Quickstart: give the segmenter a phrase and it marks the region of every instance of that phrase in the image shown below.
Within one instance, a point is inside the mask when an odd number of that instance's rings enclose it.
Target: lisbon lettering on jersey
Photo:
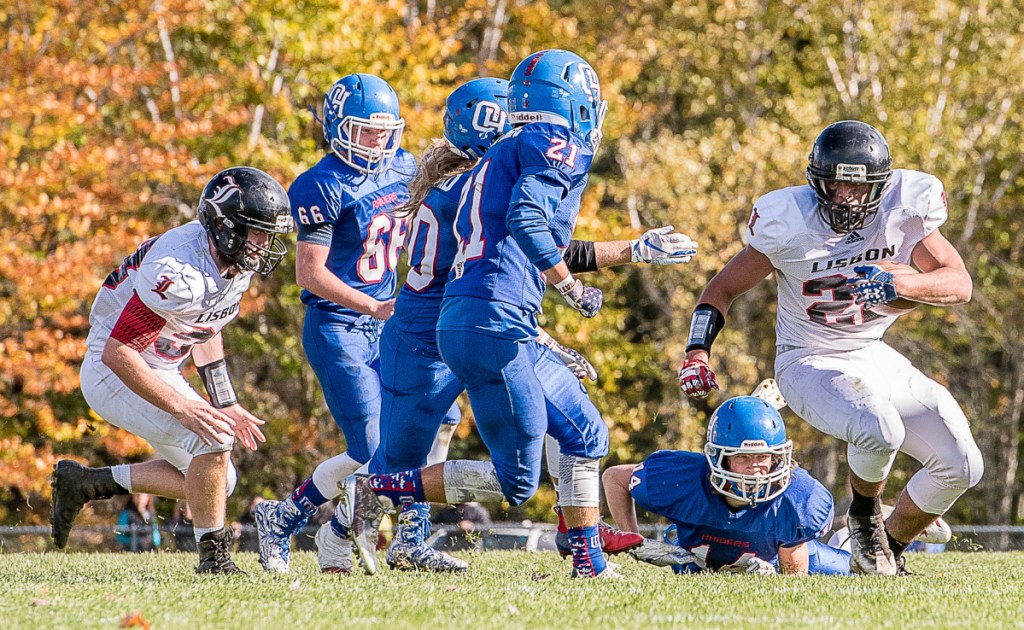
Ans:
[[[814,261],[811,272],[814,273],[847,267],[863,262],[870,262],[892,258],[896,255],[896,246],[890,246],[883,248],[875,248],[869,249],[863,253],[852,257],[843,257],[830,260],[824,262],[818,261]]]
[[[227,307],[214,311],[207,312],[200,314],[194,323],[206,323],[219,320],[234,315],[239,309],[240,302],[237,302]]]

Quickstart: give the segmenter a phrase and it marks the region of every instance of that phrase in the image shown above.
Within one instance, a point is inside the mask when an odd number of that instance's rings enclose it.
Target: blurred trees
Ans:
[[[887,340],[950,389],[965,408],[986,458],[987,476],[956,507],[956,518],[1005,523],[1024,519],[1019,463],[1024,395],[1024,351],[1021,347],[1021,188],[1022,9],[1012,2],[844,1],[731,2],[444,0],[310,0],[287,7],[262,0],[57,1],[0,8],[7,44],[0,52],[0,90],[6,115],[0,119],[0,475],[0,523],[44,521],[49,468],[58,455],[99,463],[147,456],[146,445],[92,416],[76,388],[91,302],[103,276],[146,237],[192,218],[199,191],[209,176],[229,164],[263,167],[287,183],[319,157],[320,130],[309,111],[336,78],[353,71],[377,73],[396,86],[408,126],[403,145],[417,154],[440,130],[443,99],[454,86],[477,75],[508,76],[517,61],[535,48],[573,48],[597,67],[611,108],[577,234],[581,239],[629,238],[648,228],[670,223],[702,243],[699,258],[680,269],[625,267],[595,275],[609,302],[598,318],[584,321],[557,300],[546,301],[544,321],[564,342],[583,350],[599,368],[601,380],[589,390],[612,428],[612,462],[635,460],[655,448],[699,446],[706,414],[726,396],[744,393],[773,370],[774,284],[767,280],[736,304],[714,354],[724,392],[706,403],[684,402],[675,383],[690,313],[705,282],[742,246],[743,227],[756,196],[777,187],[802,184],[806,155],[816,132],[834,119],[859,118],[880,126],[899,166],[936,173],[946,184],[952,218],[942,232],[960,248],[976,280],[975,299],[967,307],[919,309],[895,325]],[[233,373],[246,403],[269,420],[269,443],[255,453],[237,452],[242,475],[238,501],[259,492],[281,494],[342,445],[300,347],[301,309],[290,263],[269,280],[255,283],[241,318],[226,330]],[[800,460],[842,495],[845,450],[793,418]],[[897,475],[905,478],[918,465],[900,459]],[[473,440],[456,446],[460,453],[479,447]]]

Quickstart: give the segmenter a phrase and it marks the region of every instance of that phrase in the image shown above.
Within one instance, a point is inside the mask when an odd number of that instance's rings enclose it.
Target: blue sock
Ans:
[[[332,517],[330,522],[332,531],[340,538],[344,539],[348,537],[349,531],[349,527],[341,522],[339,519],[339,511],[338,509]]]
[[[412,503],[406,505],[399,516],[399,530],[398,535],[400,542],[408,544],[422,545],[430,533],[430,506],[426,503]]]
[[[607,566],[602,549],[598,527],[594,526],[568,529],[568,533],[573,559],[574,575],[581,577],[593,577],[604,571]]]
[[[413,470],[394,473],[378,474],[369,476],[370,485],[377,495],[386,497],[391,500],[394,506],[400,506],[407,503],[425,503],[425,497],[420,469]]]
[[[311,476],[298,487],[289,497],[295,506],[302,512],[305,517],[309,517],[316,514],[320,505],[326,504],[329,500],[318,490]]]

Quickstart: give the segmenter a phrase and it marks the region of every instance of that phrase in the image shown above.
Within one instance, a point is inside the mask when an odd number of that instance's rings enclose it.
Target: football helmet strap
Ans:
[[[532,54],[519,63],[512,75],[509,86],[509,118],[514,126],[535,122],[545,122],[565,126],[583,137],[596,153],[602,138],[602,128],[607,108],[607,101],[602,100],[600,83],[596,71],[583,59],[574,53],[563,50],[544,50]]]
[[[287,194],[283,186],[267,173],[252,167],[232,167],[217,174],[205,186],[198,205],[198,218],[207,231],[217,251],[226,259],[244,269],[268,276],[283,259],[287,248],[277,235],[291,232],[293,224]],[[268,233],[269,237],[264,245],[249,240],[250,230],[257,230]]]
[[[450,94],[446,101],[444,115],[444,137],[452,151],[465,158],[479,159],[495,141],[499,137],[511,130],[507,112],[508,102],[508,81],[498,78],[478,78],[470,81],[460,86]]]
[[[375,176],[387,170],[399,149],[405,122],[399,115],[399,104],[397,94],[386,81],[374,75],[357,73],[348,75],[338,80],[325,95],[323,117],[324,137],[331,150],[338,158],[361,173]],[[359,142],[363,133],[386,133],[380,146],[364,146]]]
[[[793,468],[792,457],[793,443],[787,438],[784,422],[778,411],[762,399],[749,396],[743,396],[727,400],[715,411],[710,420],[705,448],[705,456],[711,468],[710,481],[713,488],[723,495],[744,501],[752,505],[768,501],[782,494],[790,483]],[[772,466],[767,475],[750,475],[733,472],[727,468],[725,458],[740,454],[757,454],[768,453],[772,455]]]
[[[809,156],[806,177],[818,200],[818,211],[823,221],[838,233],[843,234],[866,227],[872,223],[876,215],[884,189],[892,174],[892,160],[888,145],[879,131],[867,123],[856,121],[840,121],[825,128],[816,139]],[[865,183],[871,187],[864,203],[840,203],[834,200],[828,185],[835,182]]]

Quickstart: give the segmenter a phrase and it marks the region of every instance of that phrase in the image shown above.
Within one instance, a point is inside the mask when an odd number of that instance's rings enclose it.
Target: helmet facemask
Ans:
[[[705,445],[705,456],[711,468],[710,481],[713,488],[722,495],[753,505],[770,501],[783,493],[791,482],[793,464],[792,460],[793,444],[790,439],[776,446],[769,446],[762,440],[745,441],[741,447],[727,447],[709,442]],[[727,468],[726,458],[741,454],[772,454],[772,467],[766,475],[751,475],[734,472]]]
[[[366,118],[348,116],[337,122],[334,137],[330,142],[330,148],[337,157],[350,166],[367,175],[376,176],[388,169],[399,149],[405,124],[405,120],[386,113],[375,113]],[[373,146],[366,146],[360,143],[365,133],[376,135],[382,131],[387,134],[383,143],[378,142]]]
[[[807,180],[814,191],[818,201],[818,212],[823,221],[839,234],[844,234],[867,227],[873,222],[877,214],[883,192],[891,174],[890,170],[881,173],[869,174],[865,165],[857,164],[836,164],[834,173],[824,172],[809,165],[807,172]],[[861,203],[835,201],[830,185],[839,182],[863,184],[869,187]]]
[[[221,221],[221,229],[215,236],[214,241],[219,253],[240,268],[262,275],[270,275],[283,260],[287,252],[286,244],[279,238],[279,234],[291,232],[291,217],[281,216],[278,225],[271,225],[261,221],[239,217],[227,217]],[[262,231],[268,236],[265,244],[254,243],[249,237],[252,231]]]

